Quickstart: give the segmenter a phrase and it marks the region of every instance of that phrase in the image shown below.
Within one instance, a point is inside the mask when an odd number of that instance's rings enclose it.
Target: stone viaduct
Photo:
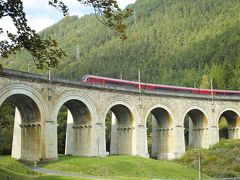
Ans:
[[[147,91],[139,93],[137,89],[130,89],[119,87],[114,87],[99,85],[95,85],[73,81],[54,79],[49,82],[48,78],[34,74],[26,73],[4,69],[0,76],[0,106],[5,102],[9,102],[14,103],[16,107],[13,138],[12,157],[23,160],[36,161],[43,159],[52,159],[58,157],[57,142],[57,117],[60,109],[64,104],[71,113],[68,113],[66,143],[66,154],[85,156],[103,156],[107,155],[106,149],[105,126],[105,118],[110,109],[113,115],[111,133],[111,149],[110,154],[127,154],[145,157],[149,157],[147,145],[147,129],[146,125],[147,117],[152,113],[152,155],[160,159],[173,159],[179,157],[185,153],[184,120],[186,117],[191,119],[189,134],[189,143],[194,147],[200,147],[207,148],[219,141],[219,135],[218,124],[220,117],[224,116],[227,120],[228,124],[228,133],[230,138],[240,138],[240,97],[222,96],[215,96],[190,94],[179,93]]]

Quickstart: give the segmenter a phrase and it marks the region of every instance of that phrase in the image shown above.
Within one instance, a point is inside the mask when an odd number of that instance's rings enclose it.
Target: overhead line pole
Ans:
[[[198,173],[199,177],[198,179],[201,180],[202,179],[201,172],[201,151],[199,147],[198,150],[198,162],[199,162],[198,166],[198,170],[199,174]]]
[[[141,76],[140,69],[138,69],[138,82],[139,96],[139,106],[141,109],[142,105],[141,92]]]
[[[213,81],[212,76],[210,81],[211,85],[211,100],[212,102],[211,103],[212,107],[212,111],[213,113],[215,109],[214,104],[214,98],[213,85]]]
[[[136,10],[134,8],[134,26],[136,23]]]

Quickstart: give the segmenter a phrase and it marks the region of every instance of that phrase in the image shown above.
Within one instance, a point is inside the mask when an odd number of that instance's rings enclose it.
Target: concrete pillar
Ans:
[[[38,161],[41,157],[41,124],[36,122],[30,123],[27,122],[21,123],[21,117],[20,113],[16,107],[15,112],[14,130],[13,134],[12,155],[13,158],[30,161]]]
[[[54,121],[50,120],[48,120],[44,123],[46,124],[43,126],[45,133],[44,141],[45,147],[45,159],[54,159],[58,158],[57,143],[57,125]]]
[[[210,140],[211,136],[209,136],[209,130],[206,126],[205,128],[200,128],[202,129],[201,132],[201,141],[202,139],[201,143],[201,147],[204,148],[209,148],[210,144]]]
[[[93,155],[92,146],[93,148],[92,137],[92,126],[90,125],[74,125],[73,128],[73,143],[74,141],[73,147],[73,151],[72,155],[83,156],[91,156]]]
[[[218,141],[219,143],[219,128],[218,130],[217,126],[211,126],[209,129],[209,136],[210,138],[209,145],[213,145],[217,143]]]
[[[65,154],[69,154],[79,156],[91,156],[95,155],[93,149],[93,134],[92,132],[93,126],[88,124],[75,124],[71,113],[68,109],[67,122],[66,139]]]
[[[117,130],[117,139],[118,143],[117,146],[118,150],[118,154],[125,154],[132,155],[132,141],[133,127],[118,127]]]
[[[168,159],[175,159],[175,143],[174,139],[175,139],[174,133],[174,129],[173,128],[169,128],[168,139]]]
[[[117,126],[117,120],[115,115],[114,114],[113,112],[112,114],[111,133],[111,141],[110,150],[110,154],[118,154],[118,143],[117,136],[118,132],[117,128],[118,124]]]
[[[73,139],[74,141],[74,135],[73,122],[73,118],[71,113],[68,109],[67,114],[67,124],[66,135],[65,154],[71,154],[69,155],[73,154],[74,150],[73,149],[74,143]]]
[[[188,117],[189,130],[188,141],[188,146],[193,147],[194,147],[194,136],[193,125],[192,121],[190,117]]]
[[[174,129],[174,135],[175,139],[174,137],[175,147],[175,158],[180,158],[185,152],[185,148],[184,133],[184,127],[181,125],[177,125]]]
[[[158,146],[157,159],[163,160],[169,159],[167,160],[173,159],[175,158],[174,147],[174,141],[173,128],[158,128],[157,130],[159,138],[158,139]]]
[[[26,160],[34,161],[38,161],[39,160],[41,156],[40,151],[41,153],[41,135],[40,137],[41,131],[41,126],[34,126],[36,127],[32,127],[22,128],[22,154],[21,159]]]
[[[235,138],[237,139],[240,139],[240,127],[236,127],[235,136],[236,134]]]
[[[228,128],[229,139],[240,139],[240,127],[235,127],[233,128]]]
[[[168,133],[165,128],[158,128],[157,130],[158,134],[157,132],[158,136],[157,147],[157,159],[163,160],[161,159],[167,159],[166,154],[168,150],[167,143],[168,143],[167,139]]]
[[[108,155],[108,153],[106,151],[106,138],[105,134],[106,128],[104,124],[99,122],[98,124],[97,122],[95,126],[93,126],[93,130],[92,130],[94,134],[95,140],[91,148],[93,149],[95,156],[102,157]]]
[[[132,124],[132,127],[129,127],[128,130],[129,131],[133,134],[131,134],[131,140],[132,138],[131,142],[130,147],[131,145],[131,154],[134,155],[142,156],[145,155],[144,152],[141,151],[142,148],[139,149],[135,148],[139,145],[137,144],[141,144],[144,148],[144,144],[142,143],[143,139],[142,137],[138,142],[137,139],[137,135],[140,133],[138,133],[140,129],[140,126],[135,126],[135,128]]]
[[[136,155],[139,156],[149,158],[148,150],[147,133],[147,129],[145,125],[143,124],[138,124],[140,125],[136,126],[134,130],[135,130],[136,134],[135,136],[136,138],[133,137],[133,140],[135,140],[136,146]],[[134,155],[134,152],[133,153]]]
[[[151,156],[155,158],[157,158],[158,150],[158,135],[157,126],[158,128],[157,122],[153,114],[152,116],[152,152]]]
[[[21,137],[21,130],[20,126],[21,122],[21,118],[20,113],[17,107],[16,106],[15,111],[14,128],[13,133],[12,150],[12,152],[11,157],[13,158],[20,159],[21,157],[21,146],[22,142]]]

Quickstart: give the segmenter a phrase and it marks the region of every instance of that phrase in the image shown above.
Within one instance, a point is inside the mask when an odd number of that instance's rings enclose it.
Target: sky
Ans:
[[[53,7],[49,6],[48,4],[48,0],[22,0],[23,2],[24,10],[26,13],[26,18],[28,19],[28,23],[30,27],[38,32],[52,25],[58,21],[63,18],[63,16],[61,12]],[[92,7],[88,6],[80,5],[77,0],[71,0],[73,1],[66,0],[62,0],[68,5],[69,9],[69,14],[72,15],[77,15],[80,17],[87,14],[92,13],[94,12]],[[4,18],[0,19],[0,27],[13,33],[16,32],[15,29],[14,25],[12,23],[11,19],[7,17]],[[117,0],[118,3],[121,9],[124,9],[128,4],[132,4],[137,0]],[[0,35],[0,40],[5,38],[5,36],[4,35]]]

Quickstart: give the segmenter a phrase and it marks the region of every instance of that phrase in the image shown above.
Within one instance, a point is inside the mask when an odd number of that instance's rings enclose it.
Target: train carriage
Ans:
[[[119,79],[110,78],[106,77],[96,76],[90,75],[86,75],[80,80],[83,82],[95,84],[99,84],[106,85],[123,87],[128,88],[132,88],[153,91],[160,91],[177,92],[194,94],[209,95],[226,95],[231,96],[235,95],[240,95],[240,91],[226,90],[222,90],[212,89],[214,90],[208,89],[203,89],[187,87],[175,86],[164,85],[158,84],[140,83],[135,81],[131,81]]]

